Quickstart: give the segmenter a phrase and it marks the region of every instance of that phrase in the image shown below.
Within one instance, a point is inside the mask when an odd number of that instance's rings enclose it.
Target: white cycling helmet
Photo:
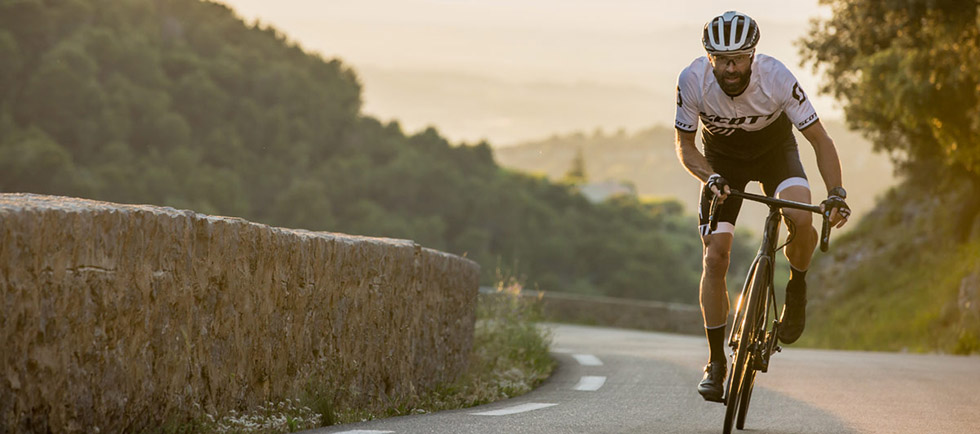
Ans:
[[[705,24],[702,41],[706,51],[711,54],[739,54],[752,52],[757,45],[760,35],[757,23],[751,17],[736,11],[729,11],[714,18]]]

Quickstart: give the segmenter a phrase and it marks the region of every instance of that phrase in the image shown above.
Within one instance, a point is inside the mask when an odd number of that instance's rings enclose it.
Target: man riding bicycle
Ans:
[[[831,210],[831,224],[839,228],[845,224],[850,213],[842,185],[841,168],[835,145],[822,125],[813,107],[792,73],[776,58],[754,53],[760,35],[757,23],[745,14],[730,10],[705,24],[702,41],[708,55],[696,59],[680,73],[677,86],[677,105],[675,123],[677,156],[688,171],[702,182],[699,221],[703,248],[703,271],[700,287],[700,300],[709,346],[709,362],[697,390],[706,400],[721,402],[727,366],[725,351],[725,330],[729,308],[726,278],[736,219],[742,202],[739,197],[726,200],[732,188],[742,190],[749,181],[759,181],[766,195],[810,204],[810,188],[800,160],[792,126],[798,128],[814,149],[820,173],[828,190],[828,198],[820,205]],[[778,339],[787,344],[795,342],[802,334],[805,324],[806,289],[805,276],[818,238],[810,212],[784,208],[783,215],[792,238],[784,252],[792,268],[786,290],[786,306],[780,322]],[[709,227],[709,207],[714,196],[719,199],[718,226],[713,232]],[[702,126],[703,155],[696,147],[695,137],[699,121]]]

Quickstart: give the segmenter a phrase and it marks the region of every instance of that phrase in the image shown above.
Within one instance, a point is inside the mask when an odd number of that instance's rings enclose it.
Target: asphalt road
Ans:
[[[310,432],[360,434],[405,433],[721,433],[725,406],[701,400],[695,388],[708,353],[704,338],[591,327],[555,325],[553,351],[561,365],[545,384],[524,396],[478,407],[337,426]],[[744,432],[755,433],[980,433],[980,357],[805,350],[790,347],[773,357],[770,372],[758,376]]]

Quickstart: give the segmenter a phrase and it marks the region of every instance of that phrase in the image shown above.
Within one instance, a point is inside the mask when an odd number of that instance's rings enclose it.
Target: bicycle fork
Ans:
[[[761,255],[753,263],[749,271],[750,276],[756,271],[759,261],[768,261],[770,273],[766,276],[766,295],[762,298],[761,314],[755,329],[763,332],[756,333],[758,337],[752,342],[748,349],[749,354],[752,361],[751,365],[753,369],[764,373],[768,371],[770,357],[777,352],[781,352],[781,348],[778,344],[779,314],[775,296],[775,291],[773,283],[772,268],[773,262],[770,255]],[[741,316],[744,312],[748,287],[744,289],[739,298],[736,309],[736,316]],[[730,338],[729,346],[734,349],[740,336],[736,335],[733,326],[733,332]],[[773,314],[772,327],[767,329],[767,320],[769,320],[769,314]],[[740,321],[741,317],[735,320]]]
[[[780,324],[777,319],[773,319],[771,328],[768,332],[764,334],[764,341],[757,343],[761,350],[757,352],[753,351],[754,359],[754,369],[758,370],[764,373],[768,371],[770,357],[777,352],[781,352],[781,348],[778,344],[778,331]],[[765,306],[766,312],[773,312],[774,318],[778,318],[778,308],[776,307],[774,287],[770,281],[769,288],[769,292]],[[765,326],[765,319],[768,319],[768,315],[764,315],[763,324]]]

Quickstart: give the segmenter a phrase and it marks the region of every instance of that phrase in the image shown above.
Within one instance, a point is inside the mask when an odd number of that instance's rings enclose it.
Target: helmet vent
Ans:
[[[755,48],[759,38],[758,26],[754,20],[746,15],[735,11],[729,11],[724,14],[714,18],[705,25],[702,41],[705,48],[709,53],[740,52],[750,51]]]

